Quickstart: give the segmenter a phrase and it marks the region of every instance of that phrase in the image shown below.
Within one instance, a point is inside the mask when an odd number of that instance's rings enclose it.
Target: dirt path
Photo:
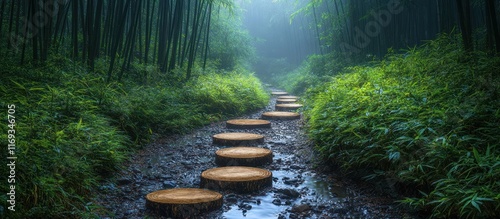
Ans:
[[[272,121],[272,129],[240,130],[226,129],[225,122],[214,123],[194,131],[190,134],[179,136],[160,138],[134,155],[119,174],[117,184],[101,185],[99,198],[96,202],[105,206],[110,211],[101,215],[105,218],[158,218],[145,210],[145,195],[156,190],[178,187],[186,187],[199,188],[200,173],[205,170],[216,166],[214,159],[215,151],[222,148],[212,144],[212,136],[219,133],[228,132],[239,132],[243,131],[265,135],[265,143],[258,146],[271,149],[274,155],[273,163],[262,167],[273,172],[273,186],[260,192],[244,195],[224,193],[224,204],[222,209],[201,216],[197,218],[256,218],[260,219],[273,218],[375,218],[417,218],[395,204],[393,198],[374,190],[373,186],[360,182],[351,180],[339,174],[317,170],[314,165],[316,159],[311,145],[303,131],[303,120],[292,120],[288,121]],[[276,98],[272,98],[268,106],[260,111],[240,118],[260,119],[261,113],[274,110]]]

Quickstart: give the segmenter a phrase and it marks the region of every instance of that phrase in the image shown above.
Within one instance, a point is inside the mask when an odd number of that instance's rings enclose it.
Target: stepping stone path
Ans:
[[[199,213],[211,211],[221,207],[223,203],[223,197],[220,193],[204,189],[192,188],[173,188],[175,189],[161,190],[150,193],[146,196],[146,207],[156,214],[176,218],[191,218],[199,214]]]
[[[298,100],[296,99],[290,99],[278,98],[276,101],[276,103],[280,104],[293,103],[294,103]]]
[[[271,124],[270,122],[266,120],[250,119],[236,119],[232,120],[228,120],[226,123],[226,127],[232,129],[242,129],[261,128],[271,128]]]
[[[268,149],[256,147],[247,147],[239,146],[235,147],[222,148],[215,153],[215,161],[217,165],[222,166],[203,171],[200,176],[200,189],[194,188],[177,188],[164,190],[160,190],[150,193],[146,197],[146,207],[152,212],[159,215],[176,218],[192,218],[202,213],[221,208],[223,203],[223,195],[216,191],[229,191],[237,193],[247,193],[256,192],[271,186],[273,182],[272,174],[269,170],[253,167],[272,162],[272,151]],[[229,146],[260,144],[264,142],[264,136],[252,133],[236,132],[231,132],[227,133],[222,133],[212,136],[213,144]],[[277,111],[263,113],[261,117],[265,119],[284,120],[299,119],[301,114],[285,111],[299,109],[303,105],[297,104],[278,104],[275,106]],[[226,122],[226,128],[233,129],[247,129],[270,128],[272,123],[266,120],[250,119],[235,119]],[[275,91],[270,94],[279,96],[282,102],[294,102],[299,98],[295,96],[283,96],[288,94],[287,92]]]
[[[202,172],[201,176],[200,187],[210,189],[221,191],[230,191],[238,193],[248,193],[258,191],[264,188],[268,187],[272,185],[272,173],[267,170],[253,167],[237,166],[228,166],[226,167],[219,167],[206,170]]]
[[[273,95],[279,96],[282,95],[288,95],[288,93],[287,92],[279,91],[275,91],[270,93]]]
[[[230,148],[226,148],[220,149],[216,152],[216,156],[215,163],[219,166],[260,166],[264,164],[272,162],[272,152],[270,149],[255,147],[232,147]]]
[[[223,133],[217,134],[213,136],[213,142],[214,144],[225,145],[233,146],[240,145],[250,145],[256,143],[263,143],[264,141],[264,136],[258,134],[234,132],[235,133]]]
[[[272,111],[270,112],[266,112],[261,115],[262,119],[281,120],[289,120],[298,119],[300,118],[300,114],[295,112],[290,112],[276,111]]]
[[[295,104],[291,103],[293,104],[276,104],[275,109],[278,111],[285,111],[296,110],[302,107],[304,105],[300,104]]]

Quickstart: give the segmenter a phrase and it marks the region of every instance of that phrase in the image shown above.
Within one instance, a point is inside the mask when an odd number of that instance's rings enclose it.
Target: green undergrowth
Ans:
[[[323,158],[331,164],[339,165],[348,170],[367,169],[371,172],[365,179],[383,180],[407,196],[400,202],[414,207],[424,214],[437,218],[449,217],[472,218],[500,218],[500,101],[500,78],[496,75],[500,70],[500,58],[478,52],[467,56],[460,48],[455,37],[444,36],[421,46],[401,54],[388,55],[384,60],[369,67],[349,67],[329,81],[307,91],[306,98],[306,114],[308,121],[308,132]]]
[[[15,104],[15,132],[16,146],[15,153],[17,157],[15,169],[15,212],[8,210],[7,194],[10,190],[7,183],[7,179],[2,177],[0,200],[0,217],[15,218],[96,218],[101,207],[93,203],[91,199],[99,184],[106,180],[121,168],[128,155],[149,142],[153,133],[162,134],[185,133],[196,127],[216,121],[228,116],[233,116],[252,111],[267,104],[269,97],[256,77],[242,69],[224,73],[218,73],[214,70],[208,70],[202,73],[199,69],[196,77],[188,82],[168,82],[154,68],[144,67],[139,69],[150,71],[148,81],[141,80],[141,86],[131,77],[120,83],[105,83],[98,65],[95,72],[90,72],[76,63],[72,63],[67,58],[55,58],[40,66],[33,65],[19,66],[6,58],[1,62],[0,103],[3,123],[0,127],[0,140],[3,150],[3,157],[8,157],[7,150],[8,135],[7,116],[8,105]],[[0,168],[1,173],[9,173],[9,167],[4,164]]]
[[[329,60],[339,60],[344,58],[335,53],[329,53],[331,54],[317,55],[310,55],[297,69],[285,74],[276,74],[271,78],[271,82],[281,88],[293,94],[300,95],[304,93],[307,89],[312,88],[325,81],[342,71],[345,67],[349,65],[349,62],[332,62]]]

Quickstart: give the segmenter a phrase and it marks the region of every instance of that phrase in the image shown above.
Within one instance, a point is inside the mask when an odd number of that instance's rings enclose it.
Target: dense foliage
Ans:
[[[208,72],[185,84],[166,86],[161,81],[138,87],[131,82],[122,84],[115,83],[107,84],[102,76],[88,71],[79,65],[73,66],[68,59],[50,60],[46,66],[30,66],[20,67],[4,62],[2,73],[8,72],[16,76],[0,82],[2,109],[7,109],[7,104],[15,104],[17,154],[18,158],[16,165],[16,213],[8,212],[10,216],[22,218],[57,218],[80,217],[86,213],[90,216],[96,206],[90,202],[91,192],[98,188],[98,183],[120,168],[128,153],[135,148],[132,140],[142,143],[149,139],[153,133],[184,133],[195,127],[215,121],[229,115],[235,115],[254,110],[267,104],[268,96],[257,78],[241,69],[223,74]],[[5,149],[7,140],[7,126],[2,124],[0,140]],[[6,213],[6,192],[2,192],[0,198],[5,208],[2,213]],[[7,191],[7,183],[1,183],[1,191]],[[1,172],[8,173],[7,165],[2,165]],[[6,150],[2,153],[7,157]]]
[[[369,169],[371,173],[366,179],[378,179],[400,188],[407,197],[402,202],[418,208],[434,217],[450,217],[457,216],[469,218],[496,218],[500,209],[500,146],[498,141],[500,124],[500,81],[494,74],[499,71],[500,58],[477,52],[469,56],[461,51],[457,38],[443,36],[437,40],[428,42],[424,46],[410,50],[403,54],[390,54],[383,60],[364,67],[350,67],[333,77],[329,81],[307,91],[306,112],[309,126],[308,132],[325,161],[342,166],[347,169]]]
[[[0,40],[8,46],[0,48],[0,103],[2,117],[6,118],[7,107],[15,105],[15,121],[16,157],[15,189],[16,195],[15,212],[7,209],[9,183],[0,183],[0,218],[82,218],[97,217],[103,209],[91,199],[103,181],[112,179],[114,172],[120,169],[130,153],[151,141],[153,136],[187,132],[199,126],[254,110],[267,104],[269,97],[258,80],[248,69],[248,60],[252,60],[254,53],[248,34],[243,30],[233,2],[228,0],[177,1],[147,0],[111,1],[107,0],[59,1],[3,1],[0,5]],[[7,121],[0,126],[0,145],[6,149],[9,138]],[[0,172],[9,173],[9,166],[1,165]],[[7,150],[3,150],[2,157],[8,157]]]

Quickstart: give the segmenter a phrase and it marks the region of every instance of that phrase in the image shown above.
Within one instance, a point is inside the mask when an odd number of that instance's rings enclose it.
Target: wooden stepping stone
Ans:
[[[175,189],[161,190],[150,193],[146,195],[146,208],[152,211],[152,213],[168,217],[179,218],[193,218],[201,213],[203,213],[221,208],[223,204],[223,196],[217,192],[204,189],[194,188],[173,188]]]
[[[273,111],[271,112],[267,112],[263,113],[261,117],[264,119],[284,120],[289,120],[298,119],[300,118],[300,114],[295,112],[289,112],[277,111]]]
[[[294,103],[298,100],[296,99],[288,99],[278,98],[276,101],[276,103],[281,104],[290,103]]]
[[[234,132],[235,133],[223,133],[217,134],[213,136],[213,142],[214,144],[227,145],[233,146],[238,145],[249,145],[257,143],[263,143],[264,141],[264,136],[258,134]]]
[[[201,188],[205,188],[213,190],[224,191],[229,190],[238,193],[248,193],[260,190],[267,187],[272,186],[272,173],[267,170],[253,167],[235,166],[230,166],[226,167],[222,167],[214,168],[203,171],[201,175],[200,186]]]
[[[279,91],[275,91],[270,93],[273,95],[278,95],[276,96],[283,95],[287,95],[288,93],[287,92]]]
[[[296,96],[291,96],[285,95],[283,96],[279,96],[279,98],[288,99],[297,99],[300,97]]]
[[[233,147],[229,148],[226,148],[216,151],[216,156],[215,163],[219,166],[259,166],[263,165],[267,163],[271,163],[273,155],[271,150],[265,148],[253,147]]]
[[[278,111],[280,111],[295,110],[302,107],[304,105],[300,104],[276,104],[275,109]]]
[[[261,128],[269,128],[271,127],[271,123],[269,121],[256,119],[236,119],[232,120],[228,120],[226,123],[226,127],[232,129],[242,129]]]

